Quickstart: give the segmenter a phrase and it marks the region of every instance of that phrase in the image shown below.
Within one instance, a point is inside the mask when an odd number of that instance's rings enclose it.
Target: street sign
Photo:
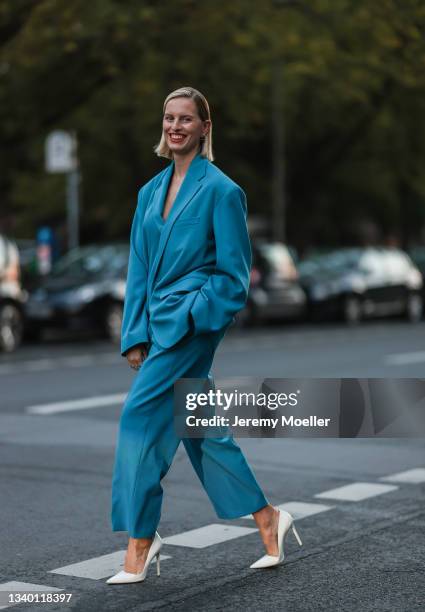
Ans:
[[[46,171],[50,173],[65,173],[67,185],[67,219],[68,247],[71,248],[77,247],[79,243],[79,190],[80,174],[78,165],[77,148],[77,139],[74,132],[68,132],[61,130],[56,130],[47,135],[45,146],[45,163]]]
[[[45,150],[45,159],[46,171],[52,173],[58,173],[71,172],[77,168],[76,142],[72,134],[62,130],[57,130],[50,133],[46,139]]]

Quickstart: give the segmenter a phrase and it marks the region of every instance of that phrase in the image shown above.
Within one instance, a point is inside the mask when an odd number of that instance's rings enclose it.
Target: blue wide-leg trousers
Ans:
[[[183,340],[170,349],[165,349],[157,345],[153,338],[148,356],[137,373],[125,402],[120,418],[112,485],[112,504],[111,519],[113,531],[127,531],[129,536],[136,538],[152,538],[160,521],[163,492],[161,480],[167,474],[181,440],[176,434],[174,428],[173,384],[178,378],[208,378],[215,351],[222,336],[220,332],[208,334],[200,334]],[[183,443],[193,467],[208,495],[219,518],[231,519],[255,512],[268,504],[241,450],[231,435],[219,438],[183,438]]]

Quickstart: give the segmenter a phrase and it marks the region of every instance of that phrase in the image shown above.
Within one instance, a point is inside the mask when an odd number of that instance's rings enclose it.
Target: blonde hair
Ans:
[[[209,105],[206,99],[201,92],[191,87],[182,87],[171,92],[166,98],[163,105],[163,112],[164,114],[167,103],[172,99],[182,97],[190,98],[194,101],[199,116],[202,121],[211,120]],[[210,128],[208,133],[200,139],[200,155],[207,158],[209,161],[213,161],[214,157],[212,149],[212,124],[210,124]],[[154,152],[161,157],[165,157],[169,159],[173,159],[172,153],[167,143],[163,133],[162,132],[160,141],[154,148]]]

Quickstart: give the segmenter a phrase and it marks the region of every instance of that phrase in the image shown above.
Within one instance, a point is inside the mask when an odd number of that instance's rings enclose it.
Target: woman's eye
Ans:
[[[164,116],[164,120],[168,122],[172,122],[174,121],[174,117],[170,116]],[[183,122],[191,122],[192,120],[192,118],[190,117],[182,117],[181,120]]]

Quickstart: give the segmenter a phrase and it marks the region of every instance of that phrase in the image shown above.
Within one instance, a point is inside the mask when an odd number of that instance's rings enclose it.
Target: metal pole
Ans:
[[[273,177],[272,184],[272,234],[274,240],[284,242],[286,241],[286,225],[285,221],[286,211],[285,176],[284,133],[283,110],[283,60],[279,58],[274,60],[272,74],[272,153],[273,157],[272,164]]]
[[[77,168],[67,173],[67,217],[68,239],[68,248],[71,249],[79,246],[79,170]]]

